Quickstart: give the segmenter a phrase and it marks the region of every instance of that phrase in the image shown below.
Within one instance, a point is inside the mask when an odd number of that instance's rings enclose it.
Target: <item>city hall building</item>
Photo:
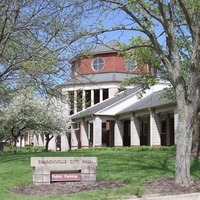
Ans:
[[[56,136],[50,141],[49,148],[55,150],[65,151],[69,149],[103,147],[142,146],[140,145],[155,146],[167,146],[176,144],[175,131],[178,119],[176,107],[176,102],[161,97],[165,92],[164,88],[170,87],[170,83],[160,82],[146,90],[144,94],[140,96],[143,89],[139,83],[131,84],[126,90],[120,91],[120,85],[124,79],[141,75],[141,67],[137,65],[137,62],[126,59],[119,55],[117,51],[118,48],[117,41],[112,41],[105,44],[100,45],[82,55],[76,56],[71,62],[72,69],[71,80],[61,85],[62,92],[68,96],[66,108],[73,126],[69,135],[63,134]],[[33,144],[41,146],[44,141],[44,136],[40,135],[36,136]],[[156,75],[156,70],[147,65],[142,68],[142,70]]]

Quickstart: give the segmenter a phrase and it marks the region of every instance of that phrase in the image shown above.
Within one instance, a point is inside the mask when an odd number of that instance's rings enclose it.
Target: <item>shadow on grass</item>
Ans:
[[[195,178],[193,179],[200,179],[200,159],[198,158],[194,158],[193,160],[192,158],[191,165],[191,176]]]

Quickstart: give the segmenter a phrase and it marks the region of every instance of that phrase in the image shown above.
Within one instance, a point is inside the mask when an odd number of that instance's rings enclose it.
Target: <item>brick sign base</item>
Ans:
[[[52,182],[57,181],[84,181],[82,182],[91,181],[95,181],[96,179],[96,175],[97,157],[32,157],[31,160],[31,165],[33,168],[33,184],[38,185],[48,185]]]

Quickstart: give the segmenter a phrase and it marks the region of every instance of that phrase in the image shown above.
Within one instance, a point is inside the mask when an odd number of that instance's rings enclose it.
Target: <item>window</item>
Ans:
[[[97,71],[101,70],[104,66],[104,60],[101,58],[95,58],[92,63],[92,68]]]
[[[83,107],[83,103],[82,100],[83,102],[82,90],[77,90],[77,102],[76,100],[77,104],[77,110],[78,112],[82,110],[83,109],[82,105]]]
[[[108,99],[109,95],[109,90],[107,89],[103,89],[103,100]]]
[[[124,64],[127,70],[131,71],[135,70],[136,66],[137,68],[137,64],[136,60],[132,60],[131,58],[127,58],[126,57],[125,62]]]
[[[85,93],[85,104],[86,108],[90,107],[91,105],[91,90],[86,90]]]
[[[100,90],[96,89],[98,90],[94,90],[94,104],[96,104],[100,102]]]

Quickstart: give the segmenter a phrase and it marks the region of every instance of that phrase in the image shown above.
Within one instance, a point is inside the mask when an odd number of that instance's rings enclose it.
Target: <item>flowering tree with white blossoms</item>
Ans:
[[[68,120],[68,116],[67,111],[65,107],[66,104],[65,104],[60,101],[56,99],[55,99],[51,101],[44,101],[39,103],[41,103],[43,107],[37,117],[40,122],[41,123],[37,123],[38,125],[36,129],[33,129],[38,133],[43,133],[45,136],[46,143],[45,146],[45,151],[48,151],[49,142],[55,135],[68,134],[70,133],[70,123]]]
[[[14,142],[14,154],[17,154],[17,149],[16,147],[17,139],[21,136],[27,131],[32,130],[37,133],[42,133],[46,136],[46,141],[45,150],[48,151],[48,147],[49,141],[54,137],[52,136],[65,133],[69,133],[69,124],[68,120],[67,115],[64,111],[63,104],[53,101],[46,100],[39,98],[32,97],[34,96],[21,94],[13,99],[6,107],[2,109],[2,114],[0,118],[1,131],[3,132],[5,136],[13,138]]]

